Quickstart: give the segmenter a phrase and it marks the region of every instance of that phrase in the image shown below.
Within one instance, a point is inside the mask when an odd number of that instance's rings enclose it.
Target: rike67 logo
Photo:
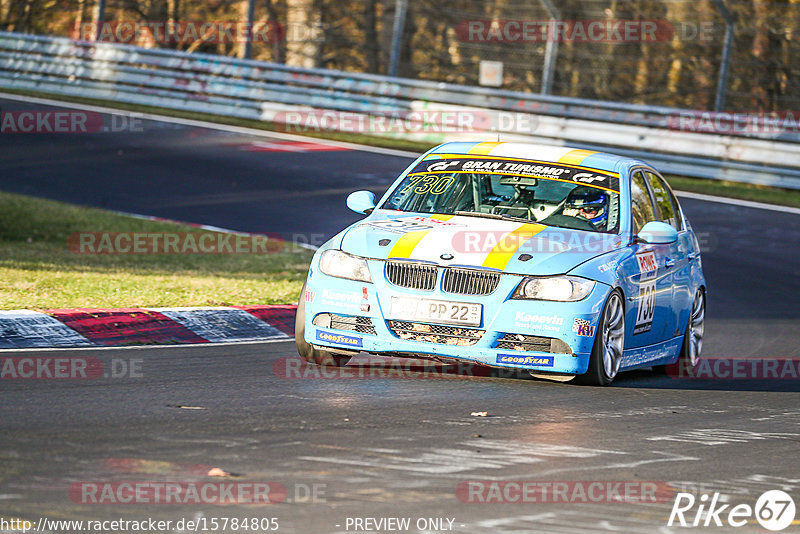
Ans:
[[[780,490],[769,490],[762,494],[753,506],[746,504],[720,504],[720,495],[717,491],[711,497],[704,493],[697,499],[693,493],[680,492],[676,496],[667,525],[671,526],[692,527],[721,527],[725,526],[737,528],[750,523],[754,519],[764,528],[771,531],[781,531],[791,525],[795,517],[796,509],[794,501],[790,495]]]

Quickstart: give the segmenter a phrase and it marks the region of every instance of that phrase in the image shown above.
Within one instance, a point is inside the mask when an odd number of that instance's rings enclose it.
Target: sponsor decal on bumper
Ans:
[[[577,318],[575,318],[572,329],[578,336],[593,337],[595,333],[595,328],[588,320]]]
[[[514,317],[514,328],[534,328],[542,331],[555,332],[559,332],[564,323],[563,317],[556,315],[549,315],[533,314],[523,311],[517,311]]]
[[[496,358],[496,363],[516,365],[531,367],[554,367],[554,356],[526,356],[507,354],[498,354]]]
[[[355,347],[363,347],[362,338],[354,336],[350,336],[333,333],[318,329],[316,332],[316,340],[321,341]]]

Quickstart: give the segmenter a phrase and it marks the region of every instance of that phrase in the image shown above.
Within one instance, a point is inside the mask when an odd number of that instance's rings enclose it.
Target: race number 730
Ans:
[[[656,282],[654,281],[640,286],[639,295],[640,300],[636,323],[637,324],[647,323],[652,321],[655,309]]]
[[[454,178],[449,176],[425,175],[417,175],[411,177],[411,181],[399,194],[404,194],[408,192],[413,188],[413,192],[417,194],[428,194],[438,195],[444,193],[450,186],[454,182]]]
[[[653,251],[648,251],[636,255],[638,265],[640,270],[638,300],[638,309],[635,323],[633,333],[637,334],[649,331],[651,327],[655,310],[657,261]]]

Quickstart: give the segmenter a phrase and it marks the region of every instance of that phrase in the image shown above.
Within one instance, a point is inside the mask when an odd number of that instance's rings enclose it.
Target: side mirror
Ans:
[[[346,203],[347,207],[356,213],[367,214],[371,213],[375,208],[375,194],[369,191],[362,190],[351,193],[347,198]]]
[[[669,224],[658,221],[652,221],[645,224],[638,233],[636,237],[641,241],[652,244],[668,244],[677,241],[678,235],[677,230]]]

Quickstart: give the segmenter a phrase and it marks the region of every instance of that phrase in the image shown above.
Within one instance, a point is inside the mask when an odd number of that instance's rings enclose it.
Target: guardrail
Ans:
[[[109,43],[84,42],[61,38],[0,32],[0,88],[31,90],[55,95],[84,97],[275,122],[287,111],[318,109],[344,111],[360,116],[402,115],[415,110],[441,111],[458,110],[484,114],[488,126],[482,132],[398,134],[435,143],[448,139],[495,139],[499,133],[504,140],[520,140],[612,151],[651,161],[665,172],[697,177],[720,179],[800,189],[800,135],[796,132],[732,132],[728,135],[681,131],[679,119],[699,112],[672,108],[586,100],[329,70],[297,68],[278,64]],[[507,128],[499,118],[510,116],[516,126]]]

